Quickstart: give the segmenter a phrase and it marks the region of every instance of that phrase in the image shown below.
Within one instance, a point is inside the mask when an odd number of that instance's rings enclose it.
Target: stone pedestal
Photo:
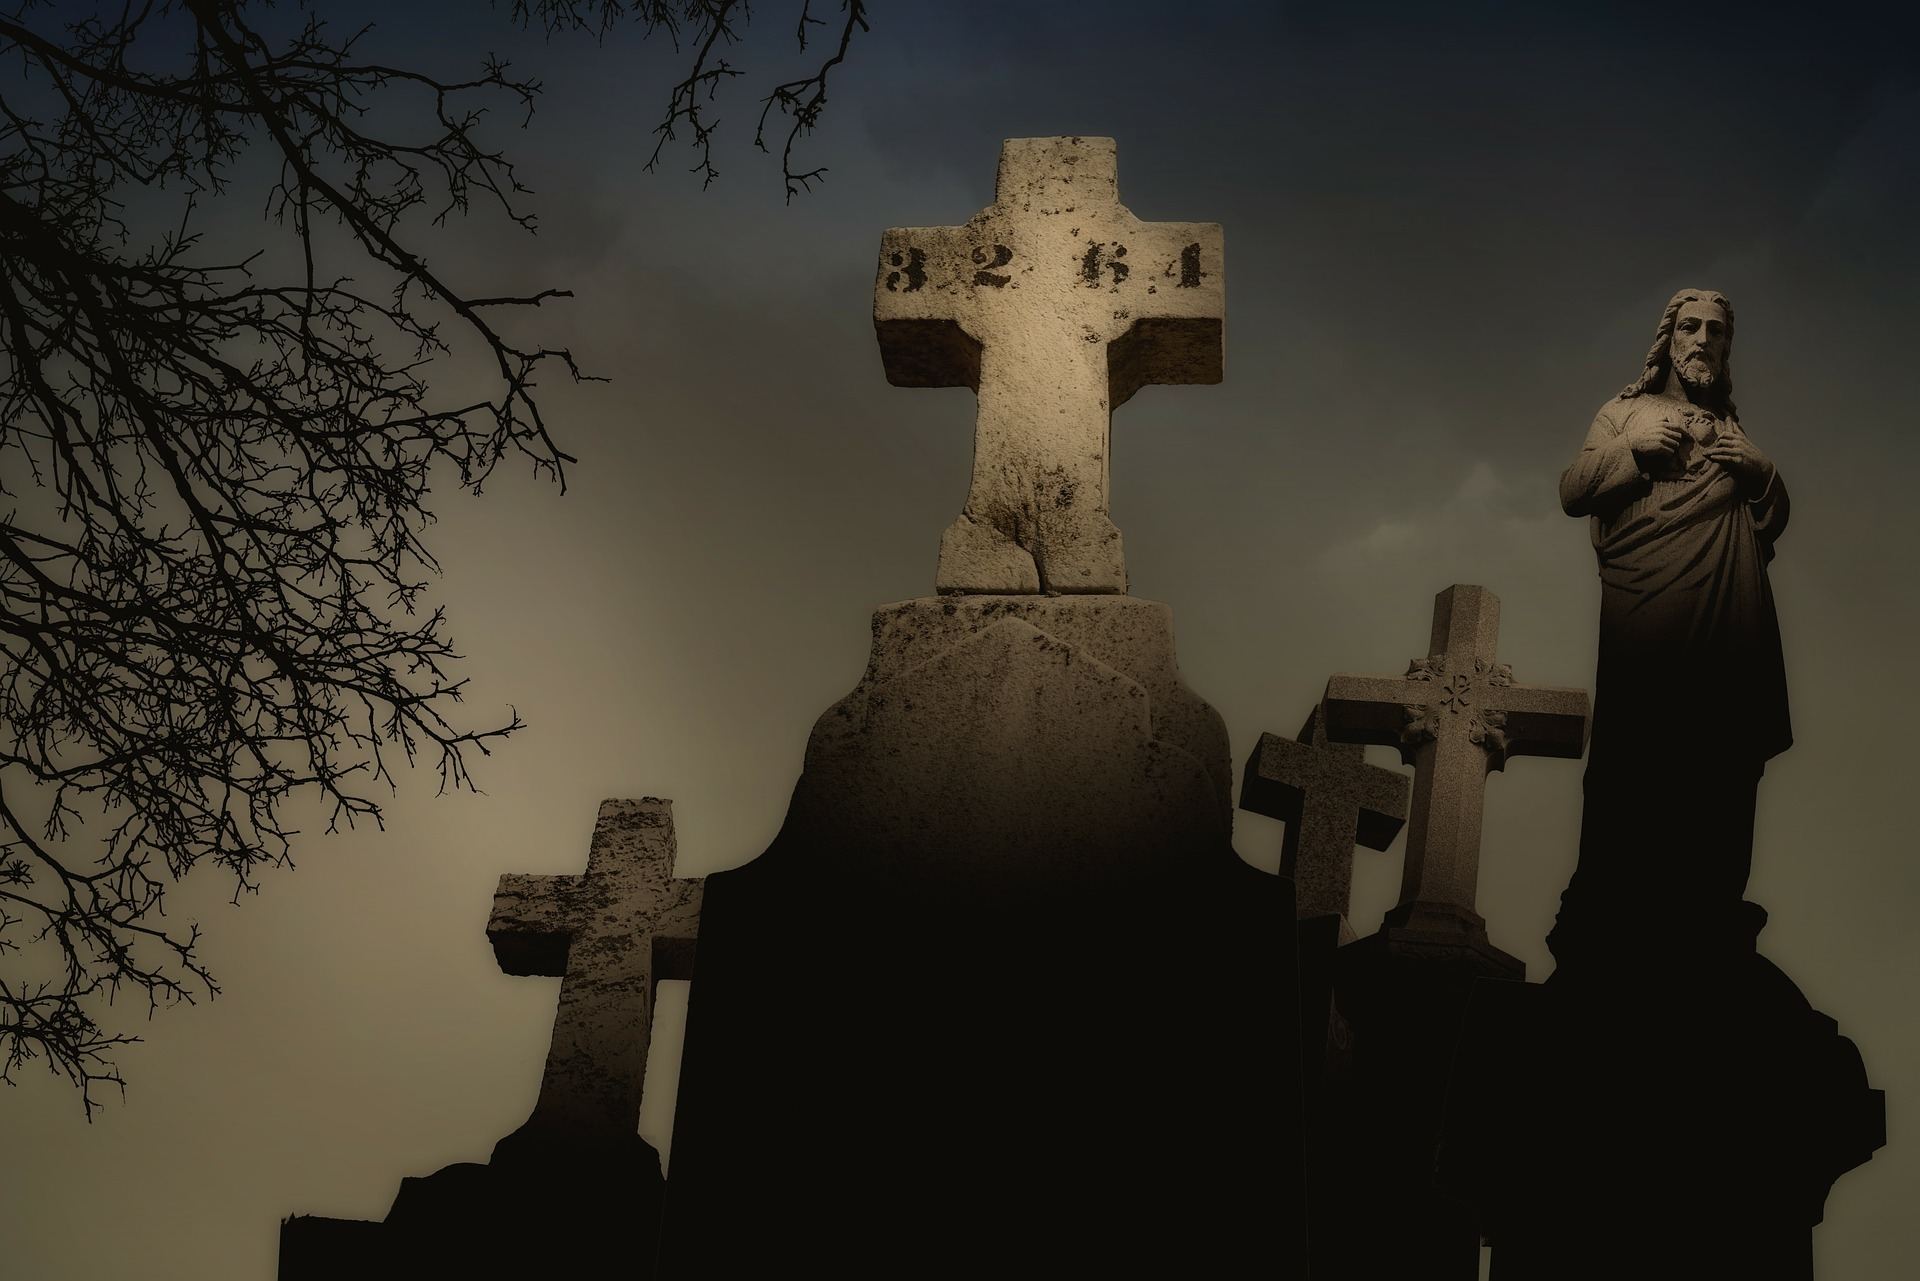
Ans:
[[[662,1269],[668,1277],[787,1275],[819,1269],[836,1276],[1219,1274],[1250,1261],[1287,1275],[1304,1257],[1298,1024],[1291,884],[1245,865],[1229,847],[1229,746],[1219,717],[1179,681],[1167,608],[1119,596],[925,598],[879,609],[867,672],[856,689],[819,719],[782,833],[758,860],[708,879],[682,1072]]]
[[[1339,946],[1339,933],[1323,923],[1302,922],[1302,968],[1307,980],[1330,971],[1333,1014],[1324,1076],[1316,1083],[1309,1076],[1309,1195],[1313,1277],[1318,1281],[1367,1281],[1382,1277],[1417,1277],[1425,1281],[1472,1281],[1478,1274],[1480,1235],[1465,1207],[1438,1191],[1431,1180],[1449,1069],[1463,1013],[1478,978],[1523,973],[1520,963],[1477,936],[1454,930],[1431,931],[1385,924],[1373,935]],[[1323,999],[1311,981],[1303,982],[1304,999]]]
[[[1609,972],[1558,973],[1547,984],[1483,983],[1476,989],[1462,1032],[1448,1105],[1440,1170],[1443,1185],[1469,1205],[1493,1246],[1496,1281],[1584,1281],[1588,1278],[1737,1276],[1750,1281],[1811,1281],[1811,1233],[1835,1178],[1867,1160],[1884,1141],[1884,1095],[1869,1087],[1859,1053],[1831,1019],[1813,1009],[1789,979],[1751,946],[1765,913],[1749,903],[1722,927],[1650,920],[1651,937],[1671,942]]]

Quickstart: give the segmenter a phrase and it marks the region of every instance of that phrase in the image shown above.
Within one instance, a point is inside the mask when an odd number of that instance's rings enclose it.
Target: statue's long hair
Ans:
[[[1679,290],[1666,304],[1652,345],[1647,354],[1641,375],[1619,393],[1623,399],[1661,391],[1665,386],[1672,369],[1671,346],[1678,311],[1687,302],[1708,302],[1718,305],[1726,315],[1728,356],[1713,390],[1722,412],[1727,418],[1738,418],[1732,397],[1731,350],[1735,323],[1732,303],[1718,291],[1691,288]]]

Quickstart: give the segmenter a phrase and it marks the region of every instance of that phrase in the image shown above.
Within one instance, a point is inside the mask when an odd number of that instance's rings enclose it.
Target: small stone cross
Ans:
[[[1514,756],[1580,757],[1589,727],[1589,699],[1584,689],[1516,686],[1509,665],[1494,662],[1499,620],[1499,599],[1483,587],[1457,584],[1436,595],[1428,657],[1413,660],[1403,677],[1334,675],[1328,683],[1322,707],[1328,737],[1337,741],[1395,745],[1415,774],[1400,902],[1387,917],[1388,926],[1485,942],[1485,923],[1474,908],[1486,776]]]
[[[1362,745],[1329,742],[1316,706],[1295,740],[1264,732],[1244,768],[1239,807],[1286,822],[1280,872],[1295,881],[1298,917],[1345,916],[1349,912],[1354,844],[1385,851],[1406,821],[1409,781],[1402,773],[1366,763]]]
[[[1115,144],[1109,137],[1008,139],[1002,146],[994,202],[961,227],[893,228],[883,235],[875,292],[875,326],[889,382],[902,386],[971,386],[978,396],[972,479],[964,511],[943,535],[935,587],[942,593],[1125,593],[1127,584],[1120,535],[1109,516],[1108,479],[1111,411],[1148,383],[1216,383],[1223,375],[1223,236],[1218,223],[1143,223],[1118,201]]]
[[[538,1101],[526,1128],[590,1139],[633,1135],[637,1128],[656,987],[662,979],[691,979],[703,882],[672,877],[675,841],[669,801],[649,798],[605,801],[601,804],[584,875],[502,875],[486,931],[503,971],[511,975],[564,976]]]

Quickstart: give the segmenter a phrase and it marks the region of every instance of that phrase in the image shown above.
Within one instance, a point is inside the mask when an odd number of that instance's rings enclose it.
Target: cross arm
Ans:
[[[1425,702],[1428,691],[1402,677],[1389,677],[1341,674],[1330,677],[1320,708],[1329,741],[1401,746],[1408,719],[1405,708]]]
[[[1362,761],[1352,783],[1359,810],[1356,837],[1359,844],[1375,850],[1387,850],[1407,820],[1411,780],[1404,774]]]
[[[662,888],[662,900],[653,919],[653,977],[655,985],[664,980],[691,980],[694,976],[694,964],[700,917],[703,902],[704,880],[677,877]]]
[[[1314,749],[1310,745],[1271,733],[1263,733],[1253,753],[1249,755],[1243,774],[1239,808],[1290,823],[1298,820],[1304,796],[1302,781],[1310,774]]]
[[[1505,714],[1506,754],[1576,759],[1583,754],[1590,725],[1590,699],[1585,689],[1562,687],[1513,687],[1491,690],[1491,709]]]
[[[1112,287],[1121,313],[1131,312],[1132,322],[1109,346],[1110,404],[1118,408],[1143,385],[1216,384],[1224,377],[1224,238],[1220,223],[1142,223],[1133,221],[1133,259],[1140,278],[1123,280]]]
[[[891,385],[913,387],[969,386],[978,390],[981,346],[976,336],[967,332],[966,322],[972,310],[974,289],[1004,277],[991,269],[1002,257],[1011,258],[1012,249],[988,240],[973,226],[893,228],[883,234],[875,283],[874,323],[886,375]]]
[[[498,882],[486,932],[502,972],[516,976],[564,976],[572,932],[568,923],[569,913],[562,900],[577,877],[505,873]]]

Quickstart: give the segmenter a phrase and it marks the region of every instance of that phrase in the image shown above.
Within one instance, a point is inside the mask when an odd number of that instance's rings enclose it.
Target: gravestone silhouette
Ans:
[[[1008,140],[993,204],[960,227],[888,230],[882,241],[873,315],[887,377],[900,386],[970,385],[980,397],[967,506],[942,537],[933,595],[877,608],[863,677],[816,721],[782,829],[760,857],[699,884],[673,878],[673,829],[666,801],[604,802],[584,874],[502,877],[487,929],[503,971],[563,977],[552,1042],[533,1115],[478,1163],[406,1181],[382,1224],[296,1217],[282,1225],[281,1278],[589,1275],[612,1259],[630,1277],[1099,1275],[1473,1278],[1488,1239],[1498,1281],[1714,1276],[1809,1281],[1811,1233],[1833,1181],[1884,1142],[1884,1095],[1868,1087],[1858,1051],[1753,945],[1766,913],[1725,894],[1752,829],[1633,794],[1633,737],[1667,701],[1616,679],[1659,669],[1652,649],[1615,669],[1608,760],[1588,767],[1582,872],[1551,942],[1563,969],[1542,986],[1492,942],[1475,901],[1485,780],[1517,754],[1578,758],[1591,724],[1584,690],[1521,686],[1495,654],[1500,602],[1484,588],[1458,583],[1437,595],[1428,650],[1402,677],[1334,676],[1296,743],[1266,734],[1245,764],[1241,805],[1289,822],[1282,877],[1257,872],[1233,852],[1230,750],[1222,718],[1180,679],[1168,607],[1131,597],[1108,496],[1111,412],[1145,382],[1216,382],[1222,373],[1224,264],[1217,225],[1140,223],[1119,202],[1111,139]],[[693,978],[669,1183],[635,1129],[657,983]],[[1706,467],[1634,470],[1604,411],[1571,491],[1580,504],[1665,483],[1723,483]],[[1385,849],[1407,820],[1401,899],[1366,939],[1346,926],[1354,843]],[[1649,821],[1668,860],[1711,837],[1714,857],[1672,906],[1634,900],[1623,847]],[[1786,494],[1770,473],[1748,519],[1778,535]],[[1756,772],[1706,765],[1718,798],[1751,799]],[[1784,703],[1744,738],[1761,760],[1784,741]],[[1743,455],[1717,421],[1693,430],[1711,462]],[[1414,780],[1365,764],[1366,743],[1396,746]],[[1698,740],[1673,740],[1662,765],[1683,770]]]
[[[1347,943],[1331,929],[1303,930],[1300,943],[1303,982],[1327,973],[1342,1043],[1305,1082],[1311,1110],[1308,1153],[1312,1276],[1339,1281],[1414,1275],[1428,1281],[1469,1281],[1478,1276],[1480,1239],[1471,1214],[1435,1189],[1433,1175],[1449,1069],[1465,1008],[1477,977],[1524,974],[1523,964],[1492,944],[1474,902],[1486,779],[1515,755],[1578,757],[1587,729],[1587,695],[1583,690],[1519,685],[1508,665],[1496,661],[1500,601],[1484,587],[1457,583],[1435,595],[1428,652],[1396,677],[1334,675],[1319,707],[1329,741],[1394,745],[1414,771],[1400,900],[1373,935]]]
[[[1180,681],[1168,608],[1127,595],[1118,535],[1106,513],[1106,417],[1137,384],[1219,376],[1219,228],[1142,229],[1115,200],[1111,139],[1012,139],[1003,149],[996,203],[963,227],[887,232],[875,281],[875,323],[890,378],[910,386],[966,381],[980,391],[979,431],[969,508],[942,539],[936,595],[880,608],[863,679],[816,723],[782,831],[757,860],[709,878],[676,1113],[664,1276],[774,1276],[819,1268],[844,1276],[1216,1274],[1249,1264],[1294,1274],[1305,1256],[1291,883],[1248,866],[1231,848],[1231,753],[1221,717]]]
[[[1515,685],[1510,665],[1494,660],[1499,621],[1499,599],[1483,587],[1458,583],[1436,595],[1427,657],[1413,659],[1402,677],[1336,675],[1329,679],[1321,709],[1331,741],[1393,745],[1415,772],[1400,901],[1385,918],[1390,948],[1403,953],[1430,946],[1450,956],[1465,947],[1491,972],[1523,972],[1522,965],[1490,944],[1475,898],[1486,777],[1515,756],[1580,757],[1587,733],[1589,700],[1585,690]]]
[[[560,876],[509,874],[501,877],[486,930],[501,969],[507,974],[563,977],[551,1041],[535,1110],[515,1137],[524,1141],[592,1141],[636,1132],[657,988],[662,980],[691,980],[701,900],[701,881],[673,876],[676,846],[669,802],[649,797],[638,801],[605,801],[601,805],[585,874]]]
[[[429,1176],[405,1178],[383,1222],[295,1216],[281,1224],[279,1281],[456,1276],[476,1279],[579,1274],[601,1258],[622,1257],[622,1276],[639,1279],[653,1276],[664,1182],[657,1152],[636,1133],[657,983],[690,976],[700,910],[701,882],[673,877],[675,844],[670,802],[656,798],[602,801],[582,876],[502,875],[486,929],[503,972],[563,977],[539,1098],[528,1121],[496,1144],[489,1162],[452,1164]]]

